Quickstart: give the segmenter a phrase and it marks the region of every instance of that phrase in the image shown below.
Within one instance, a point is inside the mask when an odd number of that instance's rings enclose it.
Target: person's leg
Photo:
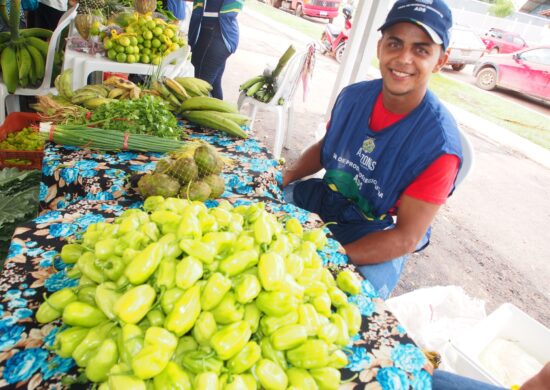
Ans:
[[[465,377],[441,370],[435,369],[432,379],[432,389],[435,390],[505,390],[504,388],[496,386]]]
[[[43,28],[51,30],[55,30],[60,19],[64,12],[48,6],[40,2],[37,9],[34,13],[35,17],[35,27]]]

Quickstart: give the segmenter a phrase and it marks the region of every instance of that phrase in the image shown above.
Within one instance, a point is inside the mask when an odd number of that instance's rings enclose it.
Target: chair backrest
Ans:
[[[287,64],[277,81],[277,90],[275,94],[268,104],[273,104],[277,105],[280,98],[282,98],[289,103],[292,99],[299,83],[301,74],[308,54],[306,50],[305,52],[299,52],[294,55]]]
[[[159,66],[162,72],[165,76],[173,78],[178,76],[185,65],[188,61],[190,48],[189,45],[186,45],[170,53],[165,57],[162,60]],[[171,65],[171,61],[175,61],[175,64]]]
[[[460,185],[470,172],[473,166],[474,162],[474,153],[473,148],[470,141],[466,135],[463,130],[459,130],[459,133],[462,149],[463,158],[462,165],[457,175],[455,182],[455,190]]]
[[[71,22],[75,18],[77,14],[78,2],[76,5],[68,9],[62,16],[59,21],[57,26],[53,32],[49,44],[48,51],[45,64],[45,72],[42,84],[38,89],[49,89],[51,85],[55,54],[60,43],[61,35],[63,31]]]

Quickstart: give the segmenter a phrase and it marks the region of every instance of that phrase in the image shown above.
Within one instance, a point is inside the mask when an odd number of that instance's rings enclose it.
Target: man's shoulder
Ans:
[[[339,96],[338,100],[343,101],[349,101],[353,102],[358,103],[358,102],[366,104],[377,97],[381,90],[382,85],[381,80],[376,80],[362,81],[347,86],[343,88]]]

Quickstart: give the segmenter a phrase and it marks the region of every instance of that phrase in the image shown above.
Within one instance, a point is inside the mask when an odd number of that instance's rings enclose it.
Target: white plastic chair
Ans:
[[[455,188],[457,188],[464,180],[470,172],[474,164],[474,153],[473,148],[470,141],[464,131],[460,129],[459,134],[462,147],[462,151],[463,157],[462,165],[457,175],[455,182]]]
[[[252,97],[247,96],[245,91],[241,92],[239,96],[237,105],[240,110],[243,105],[249,103],[249,115],[251,119],[250,129],[252,129],[253,125],[258,109],[262,109],[270,111],[276,111],[277,115],[277,125],[273,153],[274,157],[278,159],[281,155],[282,147],[286,145],[289,133],[292,126],[293,112],[293,98],[299,83],[301,74],[309,52],[306,51],[301,53],[296,53],[287,64],[277,83],[278,87],[276,92],[272,99],[267,103],[261,102]],[[285,102],[281,105],[278,104],[281,97]]]
[[[63,69],[73,68],[73,81],[72,85],[73,89],[77,89],[87,85],[88,76],[93,72],[98,71],[102,72],[105,71],[116,73],[126,73],[147,75],[151,75],[157,72],[158,66],[161,70],[161,74],[172,78],[179,76],[193,76],[194,73],[193,68],[188,58],[190,47],[186,45],[164,57],[159,66],[150,64],[136,63],[121,63],[110,60],[103,55],[93,55],[77,52],[68,48],[66,49],[65,53]],[[169,63],[175,61],[174,65]]]
[[[45,63],[45,74],[41,85],[35,88],[17,88],[13,94],[9,94],[4,83],[0,83],[0,123],[4,122],[6,114],[6,105],[8,113],[20,111],[19,96],[28,96],[45,95],[49,93],[57,94],[55,87],[51,87],[53,67],[54,67],[54,59],[57,48],[60,43],[61,33],[76,16],[77,4],[65,12],[60,19],[56,28],[53,32],[50,41],[47,55]]]

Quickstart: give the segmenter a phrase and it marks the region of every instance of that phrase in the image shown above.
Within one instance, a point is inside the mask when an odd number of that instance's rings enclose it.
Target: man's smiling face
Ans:
[[[442,46],[434,43],[428,34],[418,25],[407,22],[401,22],[393,25],[384,30],[381,38],[378,43],[377,52],[380,63],[380,69],[383,80],[383,100],[386,108],[396,113],[407,112],[414,108],[422,101],[427,89],[430,75],[437,72],[446,62],[448,55],[442,52]],[[397,103],[399,107],[391,107]]]

